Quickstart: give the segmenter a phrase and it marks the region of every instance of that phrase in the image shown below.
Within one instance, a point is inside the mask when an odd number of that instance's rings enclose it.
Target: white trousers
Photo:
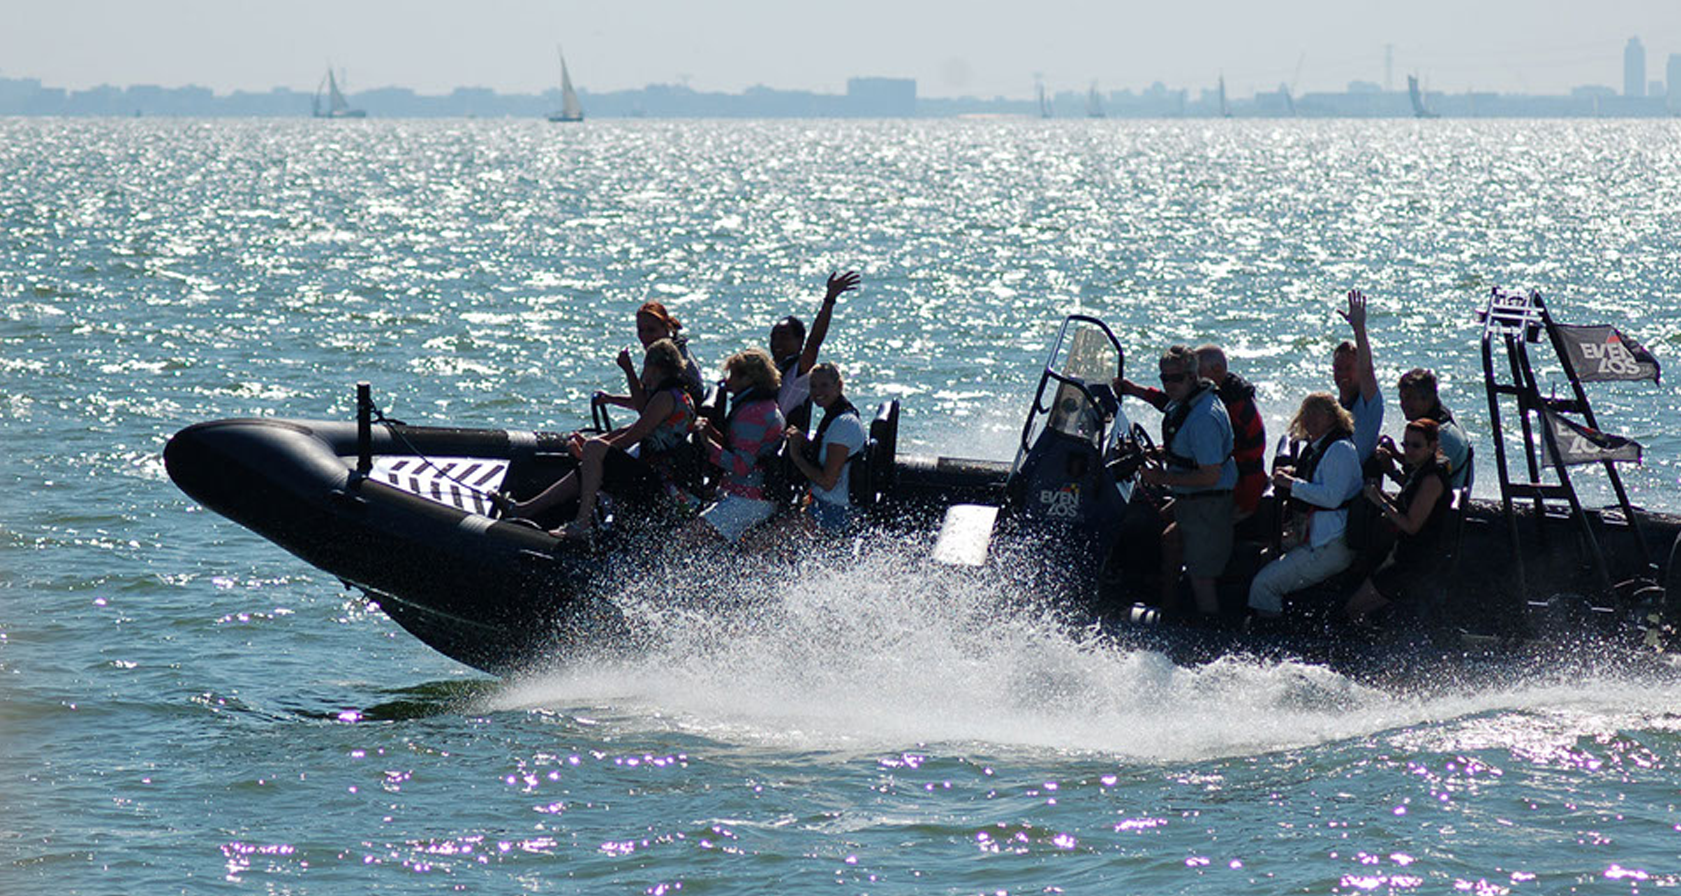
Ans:
[[[1335,539],[1317,548],[1300,545],[1291,549],[1259,571],[1252,582],[1248,598],[1248,606],[1261,613],[1275,615],[1283,610],[1283,595],[1323,581],[1347,569],[1355,559],[1355,554],[1348,546],[1343,536],[1339,534]]]

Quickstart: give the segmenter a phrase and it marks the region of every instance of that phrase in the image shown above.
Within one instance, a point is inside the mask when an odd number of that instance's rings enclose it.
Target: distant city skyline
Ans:
[[[33,78],[76,91],[100,85],[205,86],[216,92],[313,89],[328,63],[347,73],[352,91],[397,86],[439,95],[463,86],[539,94],[559,80],[553,48],[563,42],[576,83],[599,93],[665,83],[730,93],[762,84],[782,89],[839,92],[859,74],[914,78],[923,97],[1029,97],[1039,79],[1050,89],[1141,90],[1156,82],[1191,90],[1212,85],[1222,74],[1233,93],[1339,91],[1355,80],[1393,87],[1415,72],[1434,90],[1561,94],[1583,85],[1625,86],[1624,52],[1633,37],[1644,47],[1646,81],[1664,80],[1668,56],[1681,51],[1681,1],[1623,0],[1593,5],[1570,0],[1415,0],[1401,5],[1324,0],[1173,5],[1046,0],[1030,8],[997,0],[788,4],[779,0],[745,0],[708,5],[662,0],[623,4],[488,0],[470,7],[441,0],[300,0],[289,4],[171,0],[137,4],[112,0],[63,0],[8,8],[0,35],[0,76]]]

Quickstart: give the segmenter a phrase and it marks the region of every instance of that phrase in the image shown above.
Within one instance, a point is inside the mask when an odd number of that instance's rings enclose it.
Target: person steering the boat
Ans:
[[[1398,402],[1405,418],[1410,423],[1424,418],[1438,423],[1440,449],[1448,474],[1448,486],[1455,489],[1468,485],[1472,482],[1471,451],[1467,434],[1440,399],[1437,375],[1427,368],[1413,368],[1401,376],[1397,388]],[[1404,451],[1397,451],[1392,441],[1382,439],[1375,455],[1391,468],[1395,460],[1404,460]]]
[[[1307,395],[1289,426],[1290,436],[1308,444],[1295,466],[1283,465],[1273,472],[1273,486],[1281,494],[1288,492],[1292,514],[1290,530],[1284,540],[1285,552],[1261,569],[1252,581],[1247,605],[1261,618],[1276,618],[1283,610],[1283,595],[1328,579],[1348,568],[1356,556],[1346,540],[1348,505],[1362,489],[1361,465],[1354,444],[1355,421],[1336,396],[1324,391]]]
[[[760,349],[750,349],[733,354],[723,365],[726,389],[733,396],[722,432],[707,419],[699,417],[694,426],[703,435],[708,460],[723,472],[718,487],[724,496],[701,513],[701,519],[724,540],[738,544],[747,531],[771,518],[776,506],[766,495],[766,471],[782,442],[786,422],[776,401],[781,378],[769,354]]]
[[[1240,522],[1254,514],[1265,491],[1268,480],[1265,464],[1266,439],[1265,424],[1254,399],[1255,387],[1242,377],[1229,371],[1227,358],[1222,348],[1211,342],[1194,348],[1198,363],[1198,376],[1215,384],[1216,392],[1227,413],[1233,432],[1232,458],[1238,471],[1238,479],[1234,488],[1235,520]],[[1117,394],[1139,398],[1160,411],[1165,410],[1169,400],[1167,392],[1118,376],[1112,385]]]
[[[1402,452],[1407,476],[1398,494],[1392,500],[1383,493],[1380,482],[1366,485],[1364,496],[1378,507],[1385,521],[1395,529],[1397,537],[1393,548],[1380,567],[1361,584],[1345,605],[1345,615],[1356,623],[1395,600],[1415,600],[1434,572],[1434,562],[1441,557],[1442,539],[1451,505],[1448,463],[1443,453],[1442,425],[1433,419],[1422,417],[1408,421],[1403,434]]]
[[[1360,290],[1350,290],[1347,294],[1348,309],[1338,311],[1353,329],[1354,341],[1344,340],[1334,348],[1332,362],[1332,372],[1339,405],[1352,415],[1352,438],[1359,463],[1363,465],[1372,457],[1377,446],[1383,422],[1384,409],[1367,332],[1367,298]]]
[[[1166,465],[1148,467],[1140,472],[1141,481],[1149,485],[1169,487],[1172,497],[1172,517],[1162,541],[1180,546],[1177,552],[1164,547],[1163,590],[1168,596],[1176,589],[1181,556],[1199,616],[1209,621],[1218,615],[1216,581],[1228,562],[1233,546],[1233,487],[1237,480],[1236,464],[1232,459],[1233,431],[1223,403],[1218,402],[1214,383],[1198,377],[1199,361],[1188,347],[1177,345],[1165,351],[1159,363],[1161,385],[1169,399],[1161,430]]]
[[[862,276],[855,271],[829,275],[823,300],[808,335],[805,325],[797,316],[787,316],[773,325],[769,338],[769,347],[781,380],[777,396],[780,411],[789,424],[805,430],[809,427],[811,416],[811,392],[808,378],[829,330],[835,306],[840,295],[858,288]]]
[[[681,333],[682,325],[659,301],[648,301],[637,310],[635,321],[638,339],[645,350],[661,339],[671,340],[681,354],[684,362],[681,378],[693,402],[697,407],[704,397],[704,386],[699,366],[689,350],[687,336]],[[634,365],[630,349],[626,348],[620,351],[616,362],[626,375],[629,390],[627,395],[617,395],[598,390],[592,398],[593,403],[623,407],[639,411],[643,410],[649,396]]]
[[[579,506],[574,520],[550,534],[563,538],[587,538],[592,532],[595,507],[601,490],[644,511],[657,507],[660,500],[678,495],[687,436],[697,415],[683,375],[685,359],[677,345],[670,339],[656,340],[645,353],[640,379],[647,398],[636,422],[598,437],[586,438],[575,432],[567,442],[569,451],[579,460],[579,467],[527,502],[513,502],[500,496],[493,497],[504,518],[529,519],[576,497]],[[625,450],[634,444],[640,446],[637,457]]]
[[[809,376],[812,401],[825,412],[814,436],[808,440],[805,431],[795,425],[785,429],[792,462],[810,484],[811,499],[809,511],[819,530],[825,534],[840,535],[849,533],[853,527],[853,510],[850,499],[850,461],[862,453],[867,442],[867,435],[859,412],[843,394],[843,380],[839,369],[833,362],[816,364]]]

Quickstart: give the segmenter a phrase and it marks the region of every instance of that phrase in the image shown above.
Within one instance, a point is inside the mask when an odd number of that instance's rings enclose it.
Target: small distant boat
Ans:
[[[557,45],[557,54],[560,63],[561,73],[562,108],[550,113],[546,118],[551,122],[581,122],[585,119],[582,106],[570,78],[563,54]]]
[[[1092,118],[1102,118],[1106,117],[1101,97],[1098,91],[1098,84],[1094,81],[1088,92],[1087,103],[1087,117]]]
[[[1410,100],[1415,118],[1430,119],[1439,117],[1438,113],[1429,110],[1425,104],[1423,92],[1415,75],[1408,75],[1407,80]]]
[[[319,118],[366,118],[365,110],[352,108],[339,88],[330,65],[312,101],[312,116]],[[325,104],[323,101],[325,90]]]
[[[1219,77],[1218,82],[1218,99],[1220,116],[1224,118],[1228,118],[1232,117],[1228,102],[1225,82],[1222,73]]]
[[[1052,117],[1052,107],[1050,99],[1042,83],[1037,85],[1037,100],[1039,117],[1047,119]]]

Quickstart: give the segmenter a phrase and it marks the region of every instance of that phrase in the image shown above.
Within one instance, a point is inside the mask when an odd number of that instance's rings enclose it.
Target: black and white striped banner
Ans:
[[[473,458],[378,457],[374,462],[371,478],[424,498],[468,512],[489,516],[492,508],[487,496],[501,487],[509,462],[503,459]]]

